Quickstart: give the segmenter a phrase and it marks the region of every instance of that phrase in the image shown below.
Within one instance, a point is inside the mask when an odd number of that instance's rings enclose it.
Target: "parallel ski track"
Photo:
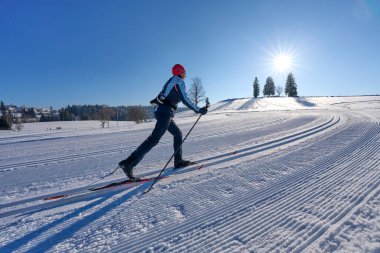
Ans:
[[[123,152],[126,150],[123,146],[122,148],[118,148],[106,149],[98,151],[81,153],[82,154],[76,154],[56,157],[45,159],[41,159],[32,161],[28,161],[15,163],[10,164],[0,165],[0,172],[4,172],[24,167],[30,167],[49,164],[62,162],[67,161],[71,161],[75,159],[81,159],[95,156],[104,155],[110,155],[110,154]],[[251,129],[263,127],[270,125],[277,124],[290,119],[288,118],[281,118],[269,122],[261,123],[255,123],[247,125],[246,124],[242,124],[236,127],[234,126],[229,126],[218,129],[215,129],[211,132],[208,131],[200,134],[195,138],[198,139],[209,138],[209,137],[227,134],[233,130],[235,132],[242,132]],[[161,146],[170,144],[173,141],[169,140],[165,140],[160,142],[157,146]],[[135,149],[139,145],[135,143],[135,145],[129,148],[131,150]]]
[[[358,227],[357,225],[368,212],[368,209],[373,211],[376,207],[380,201],[380,188],[377,189],[368,194],[363,201],[360,207],[354,209],[348,214],[349,218],[340,221],[335,224],[333,229],[326,231],[325,235],[318,239],[310,245],[310,248],[314,250],[314,252],[323,252],[323,253],[336,251],[337,249],[341,249],[343,242],[349,243],[356,244],[357,240],[352,239],[353,233],[358,228],[358,234],[362,234],[366,230],[371,230],[374,232],[377,230],[371,227],[372,226],[366,227],[370,224],[364,224]],[[373,216],[369,215],[367,223],[371,223]],[[334,246],[328,243],[331,242],[337,243]],[[361,251],[366,251],[366,249],[361,249]],[[372,251],[372,252],[376,252],[376,249]]]
[[[339,122],[341,118],[339,118],[334,121],[334,116],[328,120],[328,121],[324,123],[309,129],[294,134],[270,141],[265,142],[257,145],[248,145],[240,146],[239,149],[235,149],[236,154],[232,157],[231,157],[235,152],[227,152],[227,153],[209,156],[208,158],[204,158],[197,161],[199,165],[193,167],[196,169],[202,164],[205,166],[211,166],[223,163],[232,159],[236,159],[244,157],[267,150],[283,145],[302,139],[325,130],[333,126]],[[42,196],[35,198],[17,201],[6,204],[0,205],[1,208],[15,206],[26,203],[36,201],[53,196],[52,193],[48,195]],[[80,193],[80,195],[87,193],[87,197],[95,196],[96,193],[86,191],[86,188],[82,188],[75,190],[65,191],[59,192],[53,195],[76,195],[76,193]],[[146,177],[151,176],[158,173],[159,169],[145,174],[141,177]],[[76,201],[82,196],[67,196],[73,199],[69,202]],[[177,174],[187,173],[190,170],[188,169],[179,170]],[[3,213],[2,215],[14,214],[14,211],[9,213]],[[119,180],[114,180],[108,183],[117,182]],[[46,206],[51,207],[53,204],[46,204]],[[16,213],[22,212],[23,209],[16,211]],[[101,185],[102,184],[98,184],[93,186],[95,187]],[[31,209],[26,207],[25,210]],[[66,200],[63,204],[67,204]],[[207,156],[208,154],[201,153]],[[129,186],[133,188],[133,185]]]
[[[191,220],[180,225],[174,224],[166,226],[161,232],[159,228],[154,232],[115,246],[112,250],[118,252],[125,250],[129,252],[139,252],[148,249],[146,245],[153,246],[155,253],[168,248],[159,246],[173,243],[170,247],[170,252],[192,252],[203,250],[218,252],[231,252],[230,248],[240,243],[236,252],[261,244],[259,238],[267,236],[279,227],[286,227],[299,232],[271,247],[269,251],[282,250],[300,252],[326,232],[331,225],[344,218],[346,214],[362,201],[365,196],[378,187],[380,174],[378,170],[373,170],[362,176],[353,174],[362,172],[362,166],[370,166],[375,169],[379,164],[379,159],[371,160],[367,165],[368,156],[375,156],[380,152],[379,138],[380,128],[378,124],[372,126],[361,137],[349,146],[322,160],[314,168],[310,168],[291,178],[286,178],[282,181],[269,187],[265,190],[238,197],[231,202],[226,204],[219,203],[217,210],[199,213],[194,210],[187,211],[194,214]],[[320,208],[315,215],[317,221],[313,224],[295,223],[288,214],[305,210],[305,205],[317,197],[328,195],[325,199],[318,204]],[[340,182],[350,180],[348,188],[334,189]],[[362,132],[366,125],[356,127],[353,131]],[[357,158],[353,160],[350,155],[354,153]],[[350,196],[346,199],[341,199],[342,196]],[[226,210],[235,210],[231,212],[226,214]],[[304,182],[308,183],[308,187],[305,188]],[[329,166],[338,161],[340,163]],[[211,236],[208,230],[212,230]],[[330,207],[333,202],[334,208]],[[173,199],[174,204],[177,199]]]
[[[313,128],[300,133],[299,134],[304,138],[308,136],[313,133],[317,133],[324,130],[329,128],[339,122],[339,117],[334,123],[332,117],[329,121],[324,123],[319,126]],[[46,234],[33,241],[34,246],[35,245],[47,238],[50,235]],[[138,248],[134,249],[135,248],[129,246],[126,248],[120,250],[122,250],[130,252],[136,251],[140,251]],[[184,227],[180,226],[186,231],[182,231],[182,233],[187,231],[186,230],[188,228],[190,232],[193,229],[190,222],[190,224]],[[152,244],[157,240],[155,239],[160,239],[154,236],[150,238],[150,243]],[[178,230],[174,224],[173,227],[173,235],[178,232],[180,232],[180,230]],[[166,232],[161,238],[162,239],[167,238],[167,236],[171,237],[169,232],[169,236]],[[246,155],[250,155],[252,154],[252,150],[247,150]],[[295,135],[294,136],[290,136],[294,139],[299,140],[299,136]],[[99,225],[99,224],[94,223],[96,224],[91,224],[88,226],[92,227],[95,227]],[[66,224],[61,224],[62,228],[63,228],[68,225]],[[216,216],[211,216],[207,215],[208,219],[210,219],[210,217],[218,217]],[[196,210],[189,210],[195,213],[196,215]],[[137,241],[136,244],[132,243],[133,245],[138,246],[138,245]],[[76,201],[80,201],[80,199],[76,199]],[[173,203],[175,203],[175,199],[173,199]],[[50,208],[54,206],[50,206],[46,208]],[[215,210],[215,214],[219,212]],[[55,243],[50,241],[49,241],[49,243]],[[118,249],[114,250],[118,252]],[[271,143],[269,144],[273,144],[275,143]],[[260,201],[264,201],[263,199]],[[210,214],[210,215],[214,215],[214,214]],[[200,218],[203,216],[202,214]],[[202,222],[201,220],[198,222]],[[278,194],[277,192],[275,195]],[[314,131],[312,132],[309,131]],[[273,145],[276,146],[278,145]],[[244,154],[239,154],[242,155]]]
[[[277,250],[286,250],[294,252],[300,252],[324,232],[328,227],[327,223],[334,224],[340,219],[362,199],[362,195],[366,196],[370,192],[378,186],[379,172],[375,170],[361,177],[355,174],[350,177],[357,168],[361,168],[362,162],[366,161],[368,155],[373,155],[377,153],[378,149],[373,149],[373,145],[378,142],[378,138],[374,138],[362,146],[361,158],[353,162],[347,160],[339,165],[339,170],[332,170],[322,175],[318,180],[314,180],[306,189],[302,186],[292,188],[290,192],[284,192],[282,198],[273,199],[271,203],[266,204],[270,211],[264,209],[260,206],[261,213],[245,218],[250,219],[261,219],[254,224],[242,225],[239,233],[233,235],[238,237],[240,241],[246,243],[254,241],[258,244],[261,244],[256,238],[263,234],[269,234],[275,230],[274,225],[278,225],[299,232],[277,243],[277,247],[270,248],[269,252]],[[299,212],[304,212],[308,215],[312,215],[316,220],[314,224],[310,224],[306,227],[302,222],[297,223],[292,218],[285,215],[281,215],[281,219],[278,219],[279,214],[286,214],[294,211]],[[304,205],[321,196],[329,196],[316,204],[320,208],[312,213]],[[349,188],[339,188],[341,181],[347,181],[349,177],[351,185]],[[350,199],[339,204],[338,200],[343,196],[350,195]],[[352,194],[363,186],[369,186],[365,190],[357,194]],[[379,160],[368,165],[375,167],[379,165]],[[255,229],[255,233],[249,233],[253,226]],[[337,212],[335,209],[340,207],[341,210]],[[219,251],[220,247],[214,250]],[[288,205],[290,201],[293,205]],[[331,202],[335,204],[333,208]]]
[[[197,160],[197,162],[202,163],[206,161],[213,160],[225,157],[232,153],[237,154],[236,157],[238,158],[242,157],[263,151],[277,147],[297,141],[305,138],[325,130],[339,123],[341,118],[339,116],[334,122],[334,117],[331,117],[330,120],[319,125],[302,131],[300,131],[294,134],[287,135],[283,137],[272,140],[267,141],[260,144],[254,145],[251,144],[239,146],[239,148],[236,148],[232,151],[228,153],[214,155],[210,158],[208,158]],[[231,158],[226,158],[229,160]],[[213,165],[212,163],[208,165]]]

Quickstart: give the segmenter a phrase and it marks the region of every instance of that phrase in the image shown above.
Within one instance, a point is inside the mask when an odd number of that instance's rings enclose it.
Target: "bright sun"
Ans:
[[[290,55],[286,54],[280,54],[273,57],[273,67],[276,73],[285,73],[290,71],[292,67],[292,58]]]
[[[293,74],[300,66],[300,57],[299,50],[296,51],[295,42],[287,46],[283,45],[279,42],[276,43],[278,44],[270,46],[270,50],[263,48],[263,51],[266,53],[265,58],[266,67],[269,75],[273,76],[282,77],[292,72]]]

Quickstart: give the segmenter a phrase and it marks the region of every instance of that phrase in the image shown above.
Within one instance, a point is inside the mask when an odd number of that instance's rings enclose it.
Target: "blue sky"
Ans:
[[[178,62],[187,68],[186,86],[190,86],[192,77],[200,77],[210,101],[215,102],[225,99],[251,96],[253,79],[258,77],[262,90],[267,76],[272,76],[276,85],[284,86],[287,73],[279,73],[273,68],[272,59],[280,53],[292,55],[291,69],[298,85],[298,93],[302,96],[316,96],[380,94],[380,1],[374,0],[277,0],[223,0],[109,0],[43,0],[24,1],[12,0],[0,0],[0,99],[7,104],[60,108],[69,104],[106,104],[111,105],[148,104],[171,75],[171,67]]]

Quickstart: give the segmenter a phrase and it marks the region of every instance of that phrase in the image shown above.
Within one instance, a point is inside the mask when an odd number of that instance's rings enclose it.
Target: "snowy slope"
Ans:
[[[107,174],[150,134],[155,122],[140,124],[112,122],[110,129],[99,129],[99,122],[63,122],[27,124],[22,132],[0,132],[0,252],[380,252],[380,96],[367,97],[334,97],[234,99],[219,102],[211,106],[210,113],[202,117],[184,146],[185,157],[198,162],[196,166],[174,171],[169,169],[165,174],[166,178],[160,180],[148,194],[142,194],[150,183],[130,184],[94,192],[88,191],[87,185]],[[172,153],[172,137],[167,133],[162,140],[135,169],[135,173],[144,177],[157,175]],[[190,129],[197,116],[190,112],[182,112],[175,118],[184,134]],[[95,183],[92,188],[125,178],[119,170],[114,175]],[[47,200],[43,198],[66,194],[65,198]]]

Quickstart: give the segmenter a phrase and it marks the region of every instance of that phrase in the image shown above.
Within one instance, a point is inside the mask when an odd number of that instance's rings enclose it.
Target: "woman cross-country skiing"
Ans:
[[[132,152],[128,158],[120,162],[119,165],[130,180],[136,181],[141,180],[133,176],[133,169],[154,146],[158,144],[159,141],[166,131],[168,131],[173,135],[174,139],[174,163],[176,168],[188,166],[191,162],[182,158],[182,149],[181,145],[182,141],[182,133],[176,124],[173,119],[179,102],[181,102],[194,111],[203,115],[207,113],[207,107],[200,108],[192,103],[188,97],[186,92],[186,88],[184,80],[186,76],[185,68],[179,64],[173,65],[172,72],[173,76],[167,81],[162,90],[157,97],[151,101],[151,104],[156,106],[155,108],[154,115],[157,121],[154,129],[149,137],[133,152]]]

